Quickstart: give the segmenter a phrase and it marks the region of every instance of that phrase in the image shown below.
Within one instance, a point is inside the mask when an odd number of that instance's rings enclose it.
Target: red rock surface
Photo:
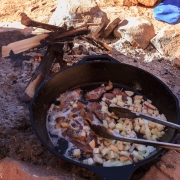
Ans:
[[[150,168],[150,169],[141,180],[175,180],[179,180],[180,178],[180,169],[179,171],[180,163],[180,153],[177,151],[169,150],[166,154],[162,156],[161,160],[156,164]]]
[[[8,157],[7,157],[0,161],[0,179],[5,180],[70,180],[74,179],[79,180],[82,178],[77,178],[71,174],[72,175],[67,174],[67,171],[66,173],[62,170],[56,170],[50,167],[44,166],[39,166],[33,165],[29,163],[12,159]]]

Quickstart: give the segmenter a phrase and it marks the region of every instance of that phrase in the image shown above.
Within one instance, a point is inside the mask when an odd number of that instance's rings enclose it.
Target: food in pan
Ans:
[[[65,92],[66,93],[61,94],[51,106],[48,112],[47,119],[47,128],[50,138],[55,146],[58,146],[58,141],[61,137],[68,141],[68,148],[65,154],[68,157],[86,164],[91,165],[100,164],[104,166],[120,166],[130,164],[142,160],[151,154],[155,149],[154,147],[131,143],[113,140],[109,140],[98,136],[90,130],[89,124],[93,124],[105,126],[105,127],[117,132],[123,136],[134,138],[137,138],[137,133],[142,134],[144,138],[155,141],[164,135],[165,126],[140,118],[130,119],[118,117],[108,111],[108,106],[115,106],[120,107],[150,115],[161,119],[166,120],[165,115],[160,113],[156,107],[152,104],[151,100],[146,99],[143,95],[136,94],[132,91],[126,90],[113,86],[112,82],[110,82],[105,86],[104,84],[91,90],[87,91],[84,89],[78,88],[74,90]]]

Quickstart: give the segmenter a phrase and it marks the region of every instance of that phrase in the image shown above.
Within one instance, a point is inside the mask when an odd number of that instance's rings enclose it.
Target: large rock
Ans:
[[[132,6],[136,3],[131,2],[131,0],[114,0],[115,5],[122,6]]]
[[[56,26],[61,26],[65,23],[69,26],[76,24],[80,22],[84,22],[97,23],[100,22],[98,23],[102,22],[97,20],[101,19],[102,17],[106,15],[105,14],[103,11],[101,11],[98,5],[103,5],[102,0],[99,0],[97,4],[96,0],[85,0],[87,1],[81,0],[60,0],[57,7],[55,11],[50,19],[49,24],[58,25]],[[104,2],[106,1],[104,0],[103,0]]]
[[[81,0],[60,0],[57,7],[55,11],[51,17],[49,23],[50,24],[58,26],[62,26],[65,24],[69,27],[73,26],[74,27],[80,26],[81,25],[86,22],[89,23],[97,24],[99,25],[91,26],[89,27],[91,34],[96,38],[100,36],[101,35],[101,31],[108,25],[109,21],[105,12],[103,12],[100,8],[100,6],[108,5],[110,6],[114,5],[114,1],[112,0],[85,0],[87,1]]]
[[[176,24],[178,25],[168,25],[161,29],[156,36],[152,39],[151,38],[151,42],[155,47],[162,55],[169,56],[177,58],[180,58],[180,24]]]
[[[132,46],[144,49],[149,45],[150,41],[155,35],[154,26],[148,20],[140,18],[133,17],[129,17],[129,18],[124,19],[120,24],[114,31],[114,33],[115,37],[120,38],[122,37],[123,38],[130,42]]]
[[[62,170],[56,170],[50,167],[45,166],[41,166],[33,165],[29,163],[24,162],[15,160],[7,157],[7,158],[4,159],[0,161],[0,179],[5,180],[66,180],[77,179],[74,175],[70,174],[66,172],[66,173]],[[79,180],[82,178],[78,178]]]
[[[130,0],[131,2],[135,4],[139,4],[139,3],[144,5],[147,6],[153,6],[158,2],[161,0]]]
[[[156,164],[150,168],[150,169],[141,180],[153,180],[151,179],[158,180],[179,180],[180,174],[179,168],[180,164],[180,155],[178,151],[171,150],[169,151],[161,157],[161,160]]]

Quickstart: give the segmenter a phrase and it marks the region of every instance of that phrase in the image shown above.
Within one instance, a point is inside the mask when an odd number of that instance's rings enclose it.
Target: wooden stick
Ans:
[[[67,30],[66,32],[58,32],[60,31],[53,32],[49,34],[44,34],[38,35],[34,37],[26,39],[12,43],[6,46],[2,46],[2,57],[6,57],[10,55],[9,54],[11,50],[16,54],[23,52],[27,50],[38,46],[42,44],[45,46],[46,45],[53,43],[55,40],[65,38],[79,35],[86,34],[88,33],[88,29],[87,25],[82,25],[84,26],[81,26],[71,30]]]
[[[40,45],[42,43],[40,43],[42,39],[44,39],[50,35],[48,34],[42,34],[40,35],[34,36],[34,37],[22,40],[12,43],[11,43],[6,46],[2,46],[2,57],[8,57],[11,50],[16,54],[20,53],[32,48]]]
[[[22,97],[22,100],[25,101],[30,101],[34,95],[35,93],[35,92],[39,86],[45,79],[50,72],[50,70],[52,66],[56,59],[55,51],[56,52],[58,52],[58,60],[63,62],[61,63],[64,65],[65,65],[63,59],[63,50],[64,44],[58,43],[56,44],[50,45],[47,50],[40,64],[35,71],[35,72],[27,86]]]
[[[22,13],[21,16],[21,23],[26,26],[29,27],[29,26],[33,27],[42,28],[53,32],[56,31],[63,32],[67,31],[64,27],[60,27],[52,25],[50,25],[48,24],[35,21],[30,18],[24,13]]]

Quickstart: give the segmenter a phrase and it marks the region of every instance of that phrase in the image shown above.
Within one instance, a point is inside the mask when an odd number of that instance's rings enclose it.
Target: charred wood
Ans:
[[[57,57],[58,57],[59,62],[61,62],[61,66],[64,67],[67,65],[63,60],[63,50],[64,44],[63,44],[57,43],[59,44],[53,44],[49,46],[40,64],[36,69],[30,81],[25,89],[22,99],[24,101],[30,101],[34,95],[38,87],[48,76],[50,72],[51,68]],[[57,53],[58,51],[58,55]]]

